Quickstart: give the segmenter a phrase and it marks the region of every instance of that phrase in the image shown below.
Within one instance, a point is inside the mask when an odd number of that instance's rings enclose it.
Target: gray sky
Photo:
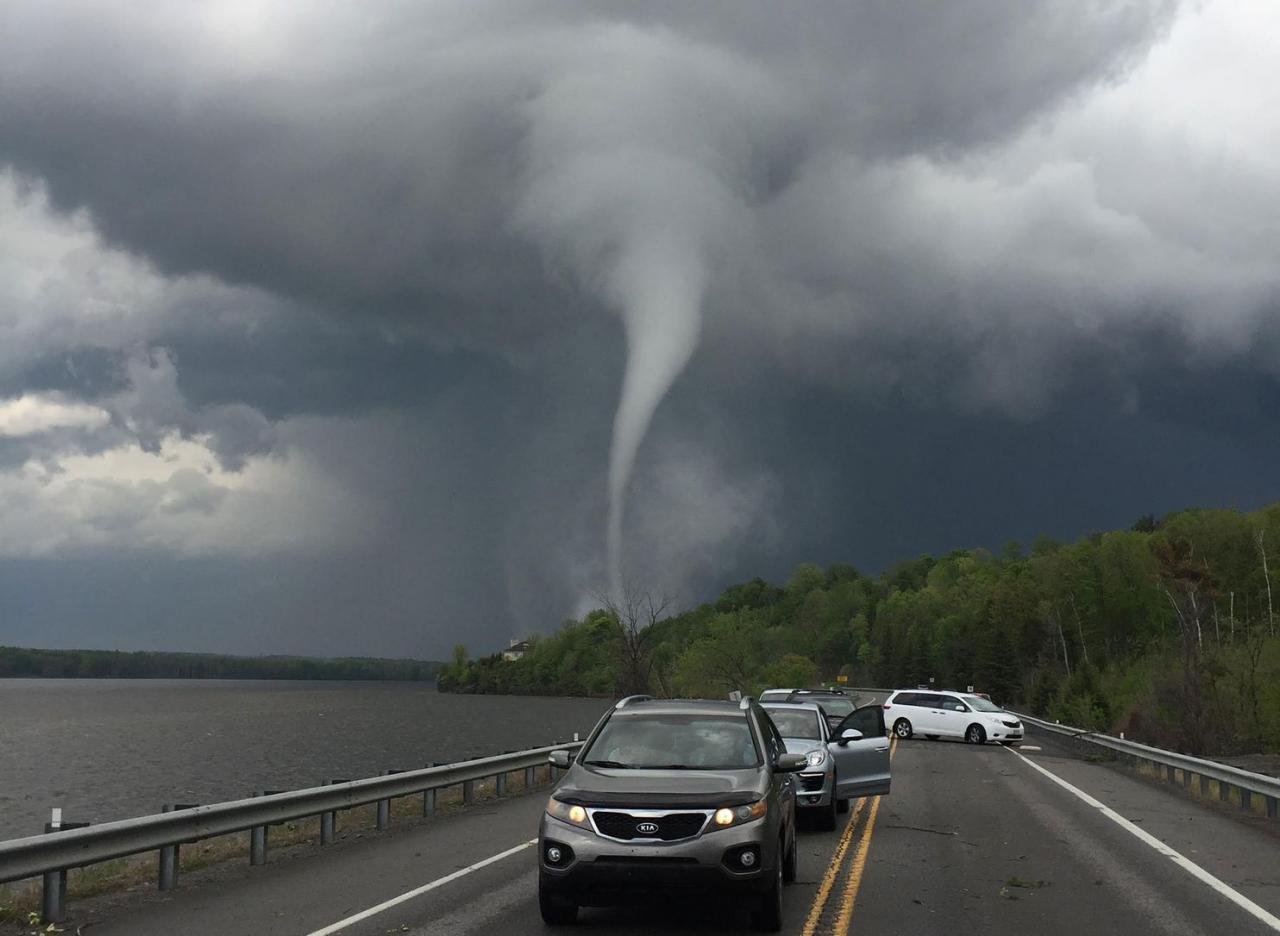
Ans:
[[[1256,3],[806,3],[804,14],[779,3],[189,2],[123,3],[0,0],[0,644],[441,657],[458,640],[479,652],[584,611],[595,593],[626,577],[695,604],[735,579],[784,576],[799,561],[849,561],[870,571],[913,553],[1125,526],[1139,514],[1193,505],[1254,506],[1277,497],[1280,307],[1280,21]]]

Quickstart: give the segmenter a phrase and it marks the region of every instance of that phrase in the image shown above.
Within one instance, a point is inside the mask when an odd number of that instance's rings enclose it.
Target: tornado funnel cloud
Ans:
[[[697,251],[674,241],[653,241],[626,248],[610,275],[611,292],[621,308],[627,342],[627,362],[619,403],[614,419],[609,471],[609,507],[607,541],[609,585],[613,595],[620,596],[623,588],[623,527],[627,492],[639,449],[658,407],[690,359],[698,343],[701,327],[701,303],[707,273]]]

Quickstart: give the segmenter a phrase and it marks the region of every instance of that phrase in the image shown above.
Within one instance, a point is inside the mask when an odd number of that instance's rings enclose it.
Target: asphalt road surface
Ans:
[[[1031,736],[1021,751],[915,739],[894,745],[892,796],[862,801],[835,833],[801,832],[798,882],[785,892],[785,932],[807,936],[842,934],[1121,934],[1243,936],[1280,933],[1280,835],[1273,821],[1246,818],[1106,765],[1082,759],[1049,739]],[[342,843],[332,848],[302,847],[274,855],[266,868],[237,867],[205,876],[191,875],[174,891],[76,908],[67,929],[95,936],[329,934],[357,936],[409,933],[443,936],[546,934],[537,909],[534,835],[545,796],[532,794],[473,808],[454,816]],[[702,907],[653,906],[582,912],[578,931],[620,936],[657,932],[724,934],[750,931],[748,912],[731,901],[711,899]]]

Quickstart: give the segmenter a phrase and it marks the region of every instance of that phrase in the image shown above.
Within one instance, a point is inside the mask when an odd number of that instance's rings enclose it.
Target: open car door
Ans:
[[[857,709],[842,720],[833,733],[828,748],[836,764],[837,796],[843,799],[889,794],[891,785],[889,745],[882,708],[878,703]],[[841,736],[849,730],[858,732],[860,736],[847,740]]]

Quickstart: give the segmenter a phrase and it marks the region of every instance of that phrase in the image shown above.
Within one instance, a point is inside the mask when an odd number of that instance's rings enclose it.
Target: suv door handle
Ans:
[[[883,747],[878,747],[874,750],[879,753],[887,753],[889,749],[887,745]]]

